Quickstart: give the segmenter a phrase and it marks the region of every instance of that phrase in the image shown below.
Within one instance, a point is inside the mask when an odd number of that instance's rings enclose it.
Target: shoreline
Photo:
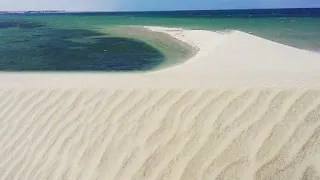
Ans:
[[[145,26],[143,27],[158,33],[164,33],[176,39],[199,49],[198,53],[194,56],[184,61],[180,64],[163,69],[141,72],[116,72],[112,73],[96,72],[10,72],[0,72],[0,79],[2,83],[0,87],[58,87],[62,85],[68,87],[75,87],[115,88],[113,87],[107,87],[110,83],[119,88],[126,87],[142,87],[157,88],[184,87],[188,88],[197,87],[214,87],[267,88],[320,88],[320,54],[316,54],[305,50],[301,50],[238,31],[233,31],[226,33],[222,33],[203,30],[187,30],[179,28],[153,27]]]
[[[165,57],[164,62],[157,66],[152,69],[148,70],[132,72],[134,73],[149,72],[156,71],[167,68],[176,66],[182,64],[189,59],[193,57],[197,54],[199,50],[187,42],[181,41],[181,39],[177,39],[166,33],[153,31],[147,27],[143,26],[118,26],[116,27],[108,28],[106,32],[111,34],[112,36],[119,37],[131,38],[146,43],[161,52]],[[103,32],[103,34],[105,30],[103,27],[102,30],[97,32]],[[117,73],[128,73],[124,71],[120,72],[114,72]]]
[[[223,33],[214,31],[202,30],[187,30],[180,28],[171,27],[169,28],[165,27],[149,26],[143,26],[146,28],[152,30],[150,31],[165,33],[179,40],[189,44],[198,49],[198,53],[200,51],[203,53],[214,53],[215,48],[219,47],[221,45],[225,45],[225,43],[232,43],[227,41],[237,35],[237,38],[241,38],[242,42],[237,43],[244,43],[246,38],[254,41],[250,43],[255,42],[257,46],[261,45],[262,43],[279,48],[284,49],[293,53],[298,53],[305,56],[320,55],[320,54],[316,52],[298,48],[283,44],[270,40],[266,39],[240,31],[234,30],[228,30],[227,33]],[[191,61],[199,61],[200,57],[192,57],[184,62],[188,63]],[[205,40],[210,41],[219,41],[214,44],[212,42],[206,43]],[[261,54],[264,55],[264,49],[260,48]],[[192,31],[194,37],[190,38],[185,38],[190,36]],[[162,70],[166,71],[171,68],[167,68]],[[254,46],[249,47],[247,48],[253,48]],[[275,51],[276,54],[279,50]],[[200,37],[204,35],[206,37]],[[290,59],[290,56],[286,57]],[[312,57],[317,58],[317,56]],[[195,55],[199,56],[199,54]],[[314,59],[311,60],[314,61]]]

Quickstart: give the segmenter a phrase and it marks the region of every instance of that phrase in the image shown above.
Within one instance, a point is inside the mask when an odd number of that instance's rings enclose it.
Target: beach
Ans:
[[[147,30],[166,34],[193,47],[198,52],[185,61],[168,68],[145,72],[123,73],[84,73],[78,72],[48,73],[32,72],[24,73],[14,72],[0,73],[0,120],[0,179],[115,179],[158,180],[231,179],[320,179],[320,55],[311,51],[303,50],[274,42],[240,31],[231,31],[225,32],[149,26],[144,26]]]

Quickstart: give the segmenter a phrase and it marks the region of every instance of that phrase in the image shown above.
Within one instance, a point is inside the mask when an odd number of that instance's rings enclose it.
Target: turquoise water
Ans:
[[[123,13],[110,14],[100,13],[83,14],[67,14],[19,15],[0,15],[0,70],[11,71],[31,70],[66,71],[82,71],[86,70],[91,71],[128,71],[151,70],[157,68],[165,63],[170,64],[174,64],[175,58],[185,58],[187,53],[183,46],[176,47],[176,49],[168,48],[164,48],[164,46],[173,46],[172,42],[162,42],[162,49],[158,43],[154,43],[150,35],[145,39],[143,35],[139,36],[131,37],[125,34],[121,35],[107,29],[125,25],[144,25],[181,27],[191,29],[203,29],[219,31],[232,30],[240,30],[274,41],[299,48],[314,51],[320,51],[320,16],[316,15],[291,16],[279,15],[274,16],[266,15],[245,15],[241,14],[236,16],[223,15],[215,16],[211,14],[207,15],[182,14],[178,13],[174,14]]]

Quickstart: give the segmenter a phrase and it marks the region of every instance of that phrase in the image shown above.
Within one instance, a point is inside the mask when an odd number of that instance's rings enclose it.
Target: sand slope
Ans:
[[[274,90],[218,89],[173,89],[151,90],[136,89],[132,90],[80,90],[76,89],[64,90],[55,89],[49,90],[2,90],[0,98],[1,102],[0,115],[1,119],[0,134],[0,179],[160,179],[298,179],[320,179],[320,90]]]
[[[282,45],[240,32],[227,34],[198,30],[185,30],[173,28],[147,27],[152,30],[166,33],[190,44],[199,50],[198,54],[181,65],[158,71],[145,73],[58,73],[0,73],[0,179],[17,180],[61,179],[70,180],[129,180],[174,180],[251,179],[264,180],[277,179],[281,180],[306,179],[319,180],[320,174],[320,55]]]
[[[231,31],[227,33],[198,30],[187,30],[175,28],[151,27],[145,27],[153,31],[165,33],[190,44],[201,50],[198,54],[180,66],[176,66],[155,72],[160,76],[168,78],[172,76],[180,77],[182,73],[184,75],[178,83],[185,82],[191,79],[189,84],[193,84],[209,86],[213,84],[217,86],[222,86],[263,87],[292,87],[296,88],[305,87],[313,87],[320,88],[320,54],[298,49],[264,39],[239,31]],[[199,81],[201,78],[201,84]]]

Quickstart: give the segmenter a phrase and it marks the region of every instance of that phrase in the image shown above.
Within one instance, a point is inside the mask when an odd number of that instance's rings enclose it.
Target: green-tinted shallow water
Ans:
[[[72,14],[50,15],[0,15],[0,70],[47,70],[54,71],[58,70],[123,71],[151,70],[162,66],[163,64],[172,65],[181,61],[191,55],[189,51],[183,45],[172,48],[167,47],[175,44],[156,35],[153,40],[153,35],[144,36],[142,32],[130,37],[129,29],[115,33],[114,27],[125,25],[135,25],[170,26],[187,28],[192,29],[203,29],[219,31],[232,30],[240,30],[274,41],[289,45],[295,47],[315,51],[320,51],[320,17],[262,17],[238,17],[234,16],[228,17],[177,15],[148,15],[147,13],[142,15],[122,14],[111,15],[110,14]],[[140,40],[135,39],[131,37],[139,38]]]

